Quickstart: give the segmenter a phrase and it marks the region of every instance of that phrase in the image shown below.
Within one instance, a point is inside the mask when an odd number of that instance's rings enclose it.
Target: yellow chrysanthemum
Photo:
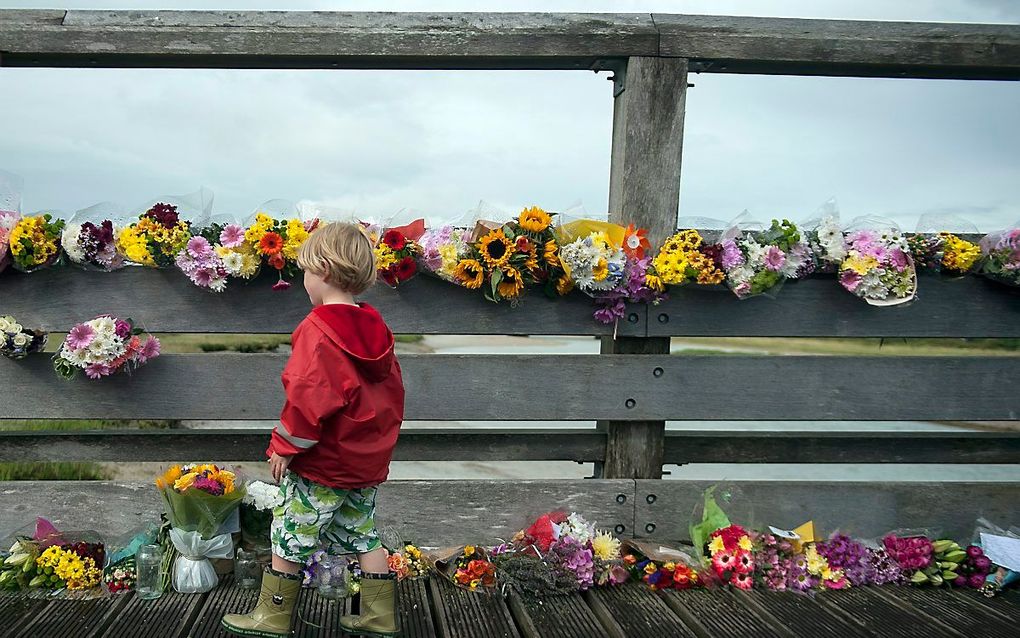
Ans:
[[[741,536],[738,542],[738,546],[743,550],[750,551],[754,548],[750,539],[747,535],[743,535],[745,536]]]
[[[979,246],[950,233],[941,233],[944,240],[944,248],[942,264],[946,269],[961,273],[965,273],[971,270],[981,256],[981,250]]]
[[[539,207],[531,207],[523,210],[519,217],[519,224],[524,230],[535,233],[540,233],[546,230],[551,223],[551,216]]]
[[[464,552],[464,556],[469,557],[473,555],[474,555],[475,551],[476,551],[474,546],[469,545],[465,547]]]
[[[711,541],[708,546],[710,553],[714,555],[725,550],[725,545],[723,540],[721,536],[716,536]]]
[[[250,278],[256,274],[260,266],[261,262],[258,257],[251,253],[247,252],[242,254],[242,261],[241,276],[245,278]]]
[[[397,259],[396,255],[389,247],[382,243],[380,243],[375,247],[374,252],[376,257],[377,267],[378,270],[385,270],[397,263]]]
[[[603,281],[607,278],[609,273],[608,266],[608,262],[604,257],[600,257],[592,272],[595,281]]]
[[[150,251],[143,231],[139,230],[137,226],[128,226],[123,229],[119,235],[117,243],[119,251],[129,260],[138,264],[150,266],[154,265],[153,257]]]
[[[438,252],[442,262],[438,273],[448,277],[452,277],[457,266],[458,262],[458,253],[456,245],[452,244],[445,244],[438,247]]]
[[[650,562],[644,567],[644,572],[649,575],[654,574],[658,569],[654,562]]]
[[[646,287],[656,292],[665,292],[665,286],[661,278],[654,274],[646,274],[645,282]]]
[[[621,542],[610,533],[601,531],[596,533],[591,542],[593,552],[596,557],[602,560],[609,561],[616,560],[620,555]]]
[[[876,258],[869,256],[863,256],[856,253],[845,259],[842,265],[842,269],[848,269],[860,275],[864,275],[874,268],[878,267],[879,263]]]

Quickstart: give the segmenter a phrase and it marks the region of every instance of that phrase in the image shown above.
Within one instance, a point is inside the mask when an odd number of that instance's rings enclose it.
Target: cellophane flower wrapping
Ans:
[[[24,531],[16,535],[10,547],[3,547],[7,555],[0,566],[0,590],[14,590],[75,599],[89,599],[103,596],[108,593],[101,587],[103,566],[106,562],[106,549],[102,537],[94,531],[59,531],[45,518],[37,518],[34,532]]]
[[[229,558],[233,552],[233,543],[230,533],[221,533],[223,526],[231,515],[236,513],[246,493],[245,484],[230,470],[213,464],[173,465],[157,479],[156,486],[163,498],[165,511],[171,526],[170,539],[180,555],[174,563],[172,580],[175,590],[182,593],[196,593],[210,591],[219,581],[209,558]]]
[[[23,216],[15,222],[8,236],[13,268],[26,273],[34,272],[57,264],[62,256],[61,241],[65,223],[63,214],[57,211],[47,210]]]
[[[244,239],[245,243],[244,250],[249,251],[258,256],[260,262],[278,273],[278,282],[272,286],[274,290],[286,290],[291,286],[289,280],[301,275],[297,263],[298,250],[313,232],[323,223],[318,218],[304,219],[297,206],[282,200],[272,200],[261,205],[250,218],[246,226]]]
[[[206,226],[211,215],[214,194],[207,189],[203,188],[189,195],[164,197],[149,201],[133,209],[136,213],[120,232],[117,240],[118,248],[126,260],[137,265],[161,268],[175,267],[177,257],[191,239],[193,231]]]
[[[474,591],[494,588],[497,584],[496,575],[496,567],[490,559],[488,552],[483,547],[471,545],[457,547],[441,548],[425,552],[423,558],[439,574],[457,586],[470,591]]]
[[[76,212],[67,220],[62,233],[62,247],[70,262],[75,265],[84,269],[107,272],[121,268],[128,263],[123,254],[118,250],[117,241],[121,232],[130,220],[123,208],[115,204],[106,202]]]
[[[979,265],[978,272],[988,278],[1003,284],[1015,287],[1020,287],[1020,219],[1008,228],[988,234],[979,243],[982,254],[982,259]]]
[[[704,585],[698,562],[689,552],[674,547],[629,538],[622,544],[622,564],[632,579],[643,582],[654,590],[677,589],[691,589]]]
[[[805,261],[795,275],[795,278],[802,278],[814,273],[836,273],[847,254],[847,246],[840,219],[837,201],[833,198],[824,203],[812,218],[800,225],[812,257]]]
[[[102,315],[93,319],[74,326],[69,332],[53,359],[54,369],[63,378],[72,379],[83,370],[87,377],[94,380],[112,375],[121,370],[132,371],[143,365],[160,354],[160,342],[155,336],[145,334],[141,328],[137,328],[131,319],[123,319],[108,315]]]
[[[775,295],[786,279],[797,277],[813,259],[810,248],[797,226],[788,220],[773,220],[770,226],[766,228],[753,220],[745,210],[722,234],[719,244],[719,260],[726,275],[726,283],[740,300],[763,294]]]
[[[15,317],[3,314],[0,318],[0,355],[12,359],[21,359],[31,354],[43,351],[48,339],[48,334],[42,330],[25,328]]]
[[[135,588],[137,577],[136,555],[139,548],[143,545],[156,544],[159,530],[155,523],[149,523],[127,531],[110,541],[107,545],[107,563],[103,571],[103,580],[105,588],[112,594],[127,593]]]
[[[421,251],[419,258],[419,267],[421,271],[452,283],[459,283],[455,274],[456,269],[461,260],[468,257],[469,249],[468,239],[471,233],[470,229],[457,227],[449,224],[426,230],[419,240]]]
[[[10,249],[10,233],[21,217],[21,208],[23,181],[19,176],[0,170],[0,272],[4,271],[10,264],[12,260]]]
[[[978,232],[977,226],[955,214],[945,214],[927,213],[920,217],[914,235],[907,239],[916,268],[922,271],[937,272],[952,276],[960,277],[969,273],[979,267],[982,254],[980,246],[968,240],[966,236],[976,236]]]
[[[872,217],[862,217],[851,223],[846,234],[848,252],[840,267],[838,276],[840,284],[849,292],[874,306],[889,306],[907,302],[915,297],[917,289],[917,278],[915,266],[907,240],[893,221]]]
[[[971,544],[967,549],[969,562],[978,570],[989,569],[984,583],[980,588],[983,594],[988,597],[995,596],[1004,588],[1017,586],[1020,581],[1020,527],[1012,526],[1007,529],[999,526],[985,518],[979,518],[973,536]],[[966,586],[974,587],[970,581],[971,575]],[[975,547],[979,551],[972,551]]]

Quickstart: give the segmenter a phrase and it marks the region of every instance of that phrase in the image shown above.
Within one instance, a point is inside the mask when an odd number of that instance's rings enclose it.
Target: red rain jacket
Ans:
[[[403,417],[404,393],[401,371],[394,353],[394,337],[378,312],[369,305],[328,304],[315,307],[292,334],[292,354],[282,375],[286,398],[279,425],[274,429],[267,454],[294,455],[289,465],[290,471],[322,485],[345,489],[353,489],[377,485],[385,481]]]

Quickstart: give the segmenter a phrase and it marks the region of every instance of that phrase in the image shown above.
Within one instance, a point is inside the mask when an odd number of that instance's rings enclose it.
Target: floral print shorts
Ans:
[[[285,503],[275,509],[271,531],[272,549],[275,554],[289,561],[303,563],[315,552],[321,548],[332,554],[366,553],[381,547],[375,522],[376,487],[347,490],[323,486],[289,471],[281,483],[280,489]]]

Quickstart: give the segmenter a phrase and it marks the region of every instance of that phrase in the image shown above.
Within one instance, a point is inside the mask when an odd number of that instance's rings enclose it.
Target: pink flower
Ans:
[[[979,574],[974,574],[969,577],[968,581],[968,585],[972,588],[977,589],[983,585],[985,581],[985,577]]]
[[[777,272],[781,270],[786,261],[786,256],[782,250],[775,246],[770,246],[765,253],[765,268],[773,272]]]
[[[146,362],[150,359],[160,356],[160,342],[156,337],[150,336],[142,348],[138,355],[138,362],[141,364]]]
[[[213,273],[207,269],[197,269],[192,274],[192,279],[195,284],[202,287],[211,287],[213,277]]]
[[[735,573],[731,580],[731,584],[738,589],[749,590],[753,588],[753,575],[749,573]]]
[[[209,258],[212,254],[212,248],[208,241],[203,237],[197,236],[190,239],[187,244],[187,250],[190,255],[196,259]]]
[[[900,249],[895,249],[888,254],[891,263],[895,266],[898,271],[902,272],[908,265],[908,260],[906,254]]]
[[[118,337],[122,339],[126,338],[130,335],[131,331],[131,325],[126,321],[119,319],[115,320],[115,331]]]
[[[750,282],[743,282],[733,288],[734,293],[739,297],[745,296],[751,293],[752,289],[752,286]]]
[[[742,253],[733,240],[727,240],[722,243],[721,263],[724,269],[728,270],[741,265],[744,263],[744,258]]]
[[[236,248],[243,244],[245,236],[245,231],[240,225],[234,224],[229,224],[221,231],[220,238],[220,244],[227,248]]]
[[[841,285],[849,291],[854,292],[860,284],[862,280],[862,276],[851,270],[842,270],[839,276]],[[892,542],[896,543],[899,541],[894,541]],[[888,542],[886,547],[889,547]]]
[[[110,375],[113,371],[108,365],[100,363],[88,365],[85,369],[86,375],[91,379],[98,379],[102,377]]]
[[[292,285],[290,283],[283,280],[281,280],[272,286],[272,291],[281,291],[289,289]]]
[[[67,346],[73,350],[78,350],[86,347],[93,341],[95,334],[93,328],[89,325],[84,323],[75,326],[69,333],[66,340]]]

